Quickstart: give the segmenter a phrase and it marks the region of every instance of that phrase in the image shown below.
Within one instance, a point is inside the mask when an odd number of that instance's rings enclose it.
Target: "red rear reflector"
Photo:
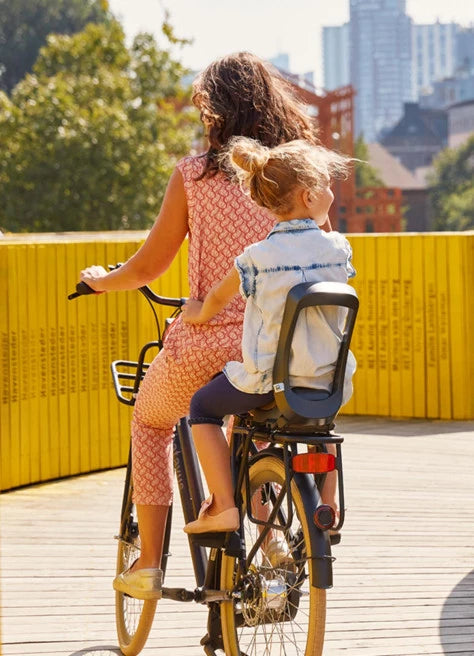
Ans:
[[[326,473],[334,470],[336,466],[334,454],[320,453],[304,453],[293,456],[292,461],[293,470],[296,472],[307,473]]]

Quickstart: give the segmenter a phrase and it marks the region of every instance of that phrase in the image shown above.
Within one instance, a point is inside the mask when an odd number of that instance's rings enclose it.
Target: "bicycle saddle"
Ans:
[[[270,424],[286,432],[324,431],[333,427],[334,419],[342,403],[345,372],[349,348],[359,303],[355,290],[345,283],[327,282],[318,283],[301,283],[290,289],[286,300],[273,371],[273,385],[275,400],[275,407],[268,409],[259,408],[251,412],[252,416],[257,423]],[[336,362],[331,391],[299,387],[291,387],[289,370],[292,341],[298,317],[302,309],[318,306],[334,306],[347,308],[346,320],[343,327],[338,356]]]

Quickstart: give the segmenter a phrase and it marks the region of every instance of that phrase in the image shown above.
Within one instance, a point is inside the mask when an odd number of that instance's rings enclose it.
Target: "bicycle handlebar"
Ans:
[[[68,295],[68,300],[72,300],[82,295],[95,294],[96,292],[88,285],[84,282],[82,281],[78,283],[77,283],[75,292]]]
[[[178,308],[183,306],[186,301],[186,298],[177,298],[167,297],[161,296],[153,292],[149,286],[145,285],[138,289],[143,295],[151,301],[160,305],[164,305]]]
[[[184,298],[174,298],[161,296],[152,291],[148,285],[145,285],[137,289],[148,299],[157,304],[179,308],[185,303],[186,299]],[[68,295],[68,299],[72,300],[80,296],[99,293],[94,290],[82,280],[81,282],[77,283],[75,292]]]

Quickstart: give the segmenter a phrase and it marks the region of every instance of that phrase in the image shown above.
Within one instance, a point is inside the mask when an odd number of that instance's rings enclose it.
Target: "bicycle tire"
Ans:
[[[115,609],[117,633],[120,649],[125,656],[136,656],[143,649],[151,629],[157,604],[157,600],[148,600],[144,601],[133,598],[121,592],[115,591]],[[130,474],[127,470],[121,521],[121,534],[123,538],[118,540],[117,561],[116,573],[119,574],[132,565],[139,555],[140,549],[140,541],[135,507],[132,500],[132,484]]]
[[[321,656],[323,649],[326,613],[326,591],[312,586],[312,568],[307,565],[312,556],[309,535],[309,521],[305,513],[302,497],[294,481],[292,481],[291,493],[294,512],[293,524],[289,532],[277,536],[285,542],[287,553],[286,561],[276,566],[270,563],[262,547],[258,550],[244,577],[246,581],[232,601],[221,602],[222,632],[226,656],[269,656],[280,653],[284,641],[284,653],[293,656]],[[273,501],[285,482],[285,471],[283,462],[277,456],[269,455],[260,458],[251,464],[249,472],[251,498],[263,505],[263,499],[266,494],[265,505],[273,503],[267,490],[273,489]],[[236,558],[223,554],[221,569],[221,590],[234,589],[238,562]],[[243,491],[244,529],[247,555],[261,530],[249,521],[246,511],[245,489]],[[273,599],[273,609],[269,606],[268,599]],[[286,508],[287,501],[286,497],[281,508]],[[252,500],[252,510],[255,504]]]

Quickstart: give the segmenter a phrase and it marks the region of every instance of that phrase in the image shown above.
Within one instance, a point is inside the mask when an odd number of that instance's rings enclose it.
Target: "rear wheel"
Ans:
[[[272,530],[259,549],[243,576],[239,576],[237,571],[238,561],[233,557],[223,555],[221,573],[221,587],[226,590],[235,589],[234,600],[221,603],[221,623],[226,656],[275,656],[283,653],[288,656],[321,656],[323,648],[326,610],[326,591],[312,586],[311,552],[308,523],[301,495],[293,481],[291,489],[293,520],[289,530]],[[285,478],[284,464],[278,457],[268,456],[258,460],[251,465],[249,473],[252,516],[262,518],[268,518],[274,506],[283,498],[281,509],[286,516],[288,499],[284,488]],[[260,527],[250,521],[245,511],[247,504],[247,499],[242,510],[245,514],[244,526],[247,555],[262,531]],[[280,512],[278,523],[284,522]]]
[[[125,656],[135,656],[143,649],[153,622],[157,601],[153,600],[145,601],[133,598],[121,592],[115,591],[116,624],[120,649]],[[128,489],[122,513],[122,521],[124,526],[121,531],[122,537],[118,542],[117,565],[116,571],[118,575],[132,565],[139,556],[140,552],[140,540],[135,506],[132,501],[132,485],[127,475]]]

